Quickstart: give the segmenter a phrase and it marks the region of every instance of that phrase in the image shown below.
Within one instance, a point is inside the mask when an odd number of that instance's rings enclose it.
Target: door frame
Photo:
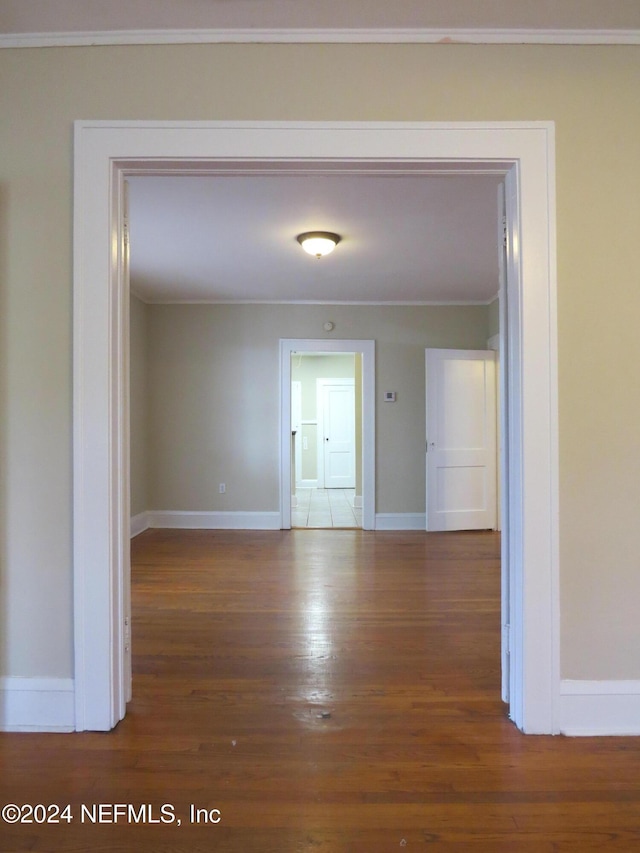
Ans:
[[[76,730],[110,730],[125,714],[127,690],[125,659],[125,567],[130,543],[128,429],[128,293],[123,266],[124,179],[132,174],[255,173],[261,170],[344,171],[364,170],[371,174],[495,174],[506,179],[508,248],[506,358],[501,360],[508,370],[508,454],[507,487],[508,563],[511,609],[510,650],[511,718],[524,732],[557,733],[560,690],[559,665],[558,446],[555,196],[554,122],[406,123],[364,122],[237,122],[77,121],[74,136],[73,498],[74,678]]]
[[[280,339],[280,512],[282,529],[291,529],[291,503],[288,499],[286,484],[291,483],[291,356],[295,353],[318,353],[323,354],[360,353],[362,357],[362,512],[362,530],[375,530],[375,344],[374,340],[310,339]]]

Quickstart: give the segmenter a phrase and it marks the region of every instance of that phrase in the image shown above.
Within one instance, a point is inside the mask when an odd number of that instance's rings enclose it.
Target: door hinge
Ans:
[[[507,218],[505,214],[502,219],[503,237],[503,247],[506,249],[508,245],[508,237]]]

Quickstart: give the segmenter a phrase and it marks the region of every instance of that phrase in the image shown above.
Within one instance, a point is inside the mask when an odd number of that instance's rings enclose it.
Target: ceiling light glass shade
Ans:
[[[297,239],[305,252],[318,258],[328,254],[333,251],[338,243],[341,239],[339,235],[329,232],[316,231],[314,232],[308,232],[298,235]]]

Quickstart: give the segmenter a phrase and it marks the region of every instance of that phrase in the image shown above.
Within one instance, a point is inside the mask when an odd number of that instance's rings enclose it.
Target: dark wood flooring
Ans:
[[[523,736],[510,722],[500,698],[499,536],[489,533],[440,534],[310,530],[285,532],[155,531],[143,533],[132,543],[133,589],[134,697],[125,720],[112,733],[0,734],[0,803],[70,805],[71,823],[0,825],[0,851],[147,853],[382,853],[423,850],[428,853],[640,851],[640,739]],[[132,804],[129,815],[112,804]]]

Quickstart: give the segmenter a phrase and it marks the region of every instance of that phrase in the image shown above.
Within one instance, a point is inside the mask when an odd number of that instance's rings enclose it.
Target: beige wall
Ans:
[[[499,299],[495,298],[488,306],[488,326],[487,330],[488,338],[492,337],[498,334],[500,330]]]
[[[317,481],[318,472],[317,455],[318,433],[316,424],[301,424],[300,439],[303,443],[301,453],[301,469],[299,479],[309,481]],[[306,439],[306,446],[304,443]]]
[[[376,401],[376,460],[377,482],[376,508],[378,512],[424,512],[425,498],[424,453],[425,427],[424,350],[427,346],[480,348],[486,340],[487,310],[484,306],[442,307],[293,306],[289,305],[148,305],[149,420],[149,509],[187,511],[277,511],[279,506],[279,338],[343,337],[347,339],[375,339],[377,388],[398,391],[396,404],[382,403],[379,389]],[[321,330],[328,317],[336,324],[331,337]],[[220,481],[227,485],[224,495],[217,491]],[[347,370],[353,375],[353,358]]]
[[[640,52],[636,47],[405,45],[197,45],[171,46],[22,49],[0,51],[0,281],[2,285],[0,331],[0,440],[1,596],[0,667],[7,675],[64,676],[72,674],[72,566],[71,562],[72,388],[72,121],[76,118],[270,120],[511,121],[552,120],[556,122],[560,450],[561,666],[564,677],[597,679],[640,678],[637,605],[640,595],[640,455],[637,451],[640,386],[629,378],[639,361],[640,267],[640,106]],[[382,409],[378,429],[384,434],[413,420],[421,406],[411,398],[404,407]],[[380,494],[380,511],[412,507],[415,496],[404,491],[401,503]],[[380,459],[378,482],[402,477],[390,459]],[[379,371],[379,388],[394,384],[404,399],[403,381]],[[273,500],[274,476],[265,470],[260,489]],[[401,346],[389,344],[390,353],[402,361]],[[273,369],[271,353],[265,352],[264,371]],[[403,412],[402,423],[394,424],[395,412]]]

